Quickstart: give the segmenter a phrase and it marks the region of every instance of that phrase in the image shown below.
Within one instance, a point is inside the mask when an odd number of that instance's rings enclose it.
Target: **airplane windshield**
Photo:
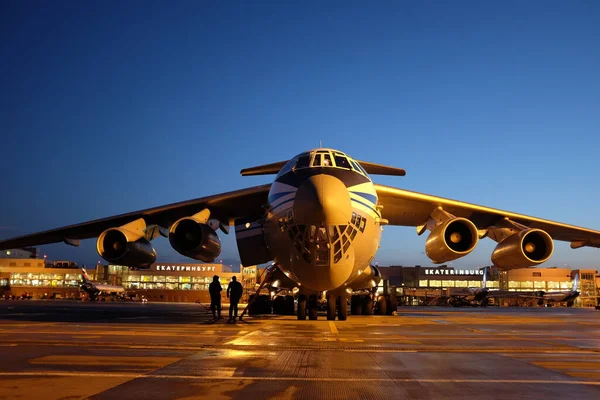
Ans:
[[[336,166],[344,168],[351,169],[351,166],[348,160],[345,156],[337,155],[336,153],[335,158],[335,160]]]
[[[329,167],[333,166],[333,164],[331,160],[331,155],[328,153],[317,153],[314,158],[312,166],[317,167]]]
[[[310,167],[309,166],[310,156],[308,155],[304,155],[300,157],[299,157],[297,163],[296,161],[295,169],[304,168]]]
[[[343,153],[328,151],[330,150],[318,150],[316,151],[303,153],[298,155],[286,163],[282,168],[278,174],[278,177],[287,173],[293,170],[316,167],[321,168],[326,167],[347,169],[368,177],[367,173],[358,162],[350,158]]]

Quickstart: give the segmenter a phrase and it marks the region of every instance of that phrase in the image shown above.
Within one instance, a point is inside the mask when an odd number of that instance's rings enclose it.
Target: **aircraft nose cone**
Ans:
[[[319,174],[307,178],[299,187],[295,196],[293,209],[295,221],[300,224],[307,225],[341,225],[348,224],[352,216],[352,210],[349,193],[343,182],[334,176],[323,174]]]

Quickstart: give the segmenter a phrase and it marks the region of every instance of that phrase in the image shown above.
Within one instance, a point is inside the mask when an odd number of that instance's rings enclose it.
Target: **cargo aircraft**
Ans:
[[[538,265],[548,260],[553,252],[553,239],[571,242],[571,248],[600,247],[600,232],[543,219],[377,184],[372,181],[371,175],[405,176],[405,170],[374,163],[355,160],[344,152],[328,148],[318,148],[298,154],[291,159],[241,170],[241,175],[276,175],[272,183],[128,213],[1,241],[0,250],[62,242],[76,246],[84,239],[95,238],[99,255],[108,262],[136,268],[148,268],[155,260],[157,255],[151,241],[161,235],[167,238],[174,249],[184,256],[210,263],[221,253],[221,243],[217,231],[227,234],[233,226],[241,264],[245,266],[270,263],[268,277],[271,286],[292,289],[297,302],[297,319],[316,319],[317,297],[326,292],[328,305],[327,318],[345,320],[347,316],[346,302],[349,296],[362,290],[373,290],[381,278],[380,271],[372,263],[378,249],[383,227],[389,225],[416,227],[417,235],[429,232],[425,245],[426,255],[435,263],[444,263],[468,255],[482,238],[488,238],[498,243],[491,255],[492,264],[501,269],[523,268]]]

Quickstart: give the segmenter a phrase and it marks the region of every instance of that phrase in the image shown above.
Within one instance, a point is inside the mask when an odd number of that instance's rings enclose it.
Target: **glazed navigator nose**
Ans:
[[[293,210],[296,223],[304,225],[343,225],[348,224],[351,219],[352,211],[350,197],[347,189],[343,182],[337,178],[333,176],[325,174],[318,174],[308,178],[299,186],[295,196]]]

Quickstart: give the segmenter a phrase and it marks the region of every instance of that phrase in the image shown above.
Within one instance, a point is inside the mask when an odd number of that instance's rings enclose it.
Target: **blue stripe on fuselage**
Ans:
[[[293,191],[284,191],[282,192],[274,193],[269,196],[268,199],[269,203],[273,203],[278,199],[289,194],[293,193]]]
[[[272,208],[274,209],[279,207],[294,200],[294,198],[290,198],[290,199],[283,201],[280,203],[276,205],[275,204],[271,204]]]
[[[351,199],[351,201],[355,202],[364,206],[368,208],[374,212],[378,217],[382,217],[381,216],[378,210],[372,206],[360,201],[355,199]]]
[[[361,192],[351,191],[351,193],[355,194],[364,198],[370,201],[374,204],[378,203],[377,202],[377,197],[374,195],[367,193]]]

